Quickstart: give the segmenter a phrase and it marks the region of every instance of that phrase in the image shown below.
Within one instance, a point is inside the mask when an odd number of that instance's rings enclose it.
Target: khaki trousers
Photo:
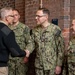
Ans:
[[[0,67],[0,75],[8,75],[8,67]]]

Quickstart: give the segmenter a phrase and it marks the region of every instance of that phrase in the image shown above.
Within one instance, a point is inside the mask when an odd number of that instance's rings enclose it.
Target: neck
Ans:
[[[18,22],[14,22],[13,26],[17,26],[19,22],[18,20]]]
[[[5,20],[0,20],[0,22],[1,22],[8,26],[8,22]]]
[[[47,28],[49,26],[49,22],[48,21],[42,24],[42,28]]]

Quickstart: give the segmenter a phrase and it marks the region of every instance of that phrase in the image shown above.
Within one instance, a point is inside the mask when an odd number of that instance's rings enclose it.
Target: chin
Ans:
[[[37,23],[38,26],[40,23]]]
[[[13,25],[13,23],[10,23],[10,25]]]

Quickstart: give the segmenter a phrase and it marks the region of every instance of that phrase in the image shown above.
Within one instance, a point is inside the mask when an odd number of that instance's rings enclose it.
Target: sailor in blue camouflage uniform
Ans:
[[[21,49],[25,50],[26,48],[27,45],[29,49],[30,47],[31,49],[31,47],[29,43],[30,43],[30,31],[29,27],[19,21],[20,17],[20,15],[17,9],[15,9],[13,10],[14,16],[14,24],[9,27],[14,31],[15,35],[16,41],[20,47]],[[15,58],[10,57],[9,64],[9,75],[26,75],[26,73],[28,69],[28,63],[24,63],[23,58],[24,60],[23,56],[22,58],[17,57]],[[11,38],[11,40],[12,40],[12,39]],[[26,59],[27,59],[27,58],[26,57]]]
[[[36,19],[35,17],[37,24],[37,26],[33,29],[32,30],[32,36],[31,34],[33,45],[33,49],[37,50],[36,51],[35,65],[35,69],[36,75],[52,75],[59,74],[61,73],[61,69],[63,58],[64,48],[64,44],[63,39],[61,33],[61,29],[57,26],[53,24],[48,21],[49,15],[49,10],[45,8],[40,8],[36,13]],[[30,50],[30,54],[32,51],[34,50]]]
[[[72,28],[71,26],[72,31],[71,32],[71,36],[69,45],[68,50],[68,70],[69,74],[67,75],[75,75],[75,18],[72,22]]]

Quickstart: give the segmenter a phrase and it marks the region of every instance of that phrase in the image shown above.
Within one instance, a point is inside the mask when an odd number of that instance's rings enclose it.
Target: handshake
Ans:
[[[23,62],[26,63],[28,62],[28,59],[30,54],[29,50],[25,50],[26,54],[26,56],[24,58]]]
[[[29,50],[25,50],[26,54],[26,57],[29,57],[30,53],[30,51]]]

